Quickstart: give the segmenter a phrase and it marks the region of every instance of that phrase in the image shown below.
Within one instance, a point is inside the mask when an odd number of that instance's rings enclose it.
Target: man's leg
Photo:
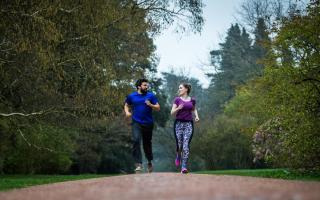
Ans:
[[[146,158],[147,158],[147,160],[151,162],[153,160],[152,145],[153,126],[153,124],[151,125],[143,125],[142,138],[143,142],[143,146]]]
[[[152,163],[153,158],[152,147],[152,142],[153,128],[153,124],[151,125],[144,125],[143,128],[142,134],[143,146],[146,159],[147,157],[148,163],[148,172],[152,172],[153,168]]]
[[[139,123],[133,122],[132,127],[132,131],[133,147],[132,151],[134,160],[135,160],[136,166],[136,168],[139,164],[141,167],[142,163],[141,146],[141,138],[142,132],[141,125]]]

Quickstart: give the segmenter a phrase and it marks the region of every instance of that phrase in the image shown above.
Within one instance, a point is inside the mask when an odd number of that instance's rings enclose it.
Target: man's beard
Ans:
[[[146,94],[148,90],[149,89],[142,89],[140,90],[142,94]]]

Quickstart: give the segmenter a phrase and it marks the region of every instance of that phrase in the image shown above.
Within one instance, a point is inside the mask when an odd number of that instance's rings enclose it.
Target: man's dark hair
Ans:
[[[137,80],[135,85],[138,90],[138,86],[141,86],[143,82],[147,82],[148,84],[148,80],[144,78],[140,79]]]

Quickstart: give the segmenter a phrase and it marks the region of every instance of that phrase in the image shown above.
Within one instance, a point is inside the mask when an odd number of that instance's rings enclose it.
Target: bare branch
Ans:
[[[70,14],[71,13],[78,9],[80,6],[76,6],[78,7],[75,7],[71,9],[69,9],[59,8],[60,11]]]
[[[40,147],[34,144],[32,144],[28,141],[23,133],[19,128],[18,131],[22,137],[24,141],[28,144],[29,147],[33,147],[37,149],[38,150],[43,150],[41,149],[49,151],[50,152],[58,152],[49,148],[44,147]]]
[[[0,10],[0,12],[10,14],[15,14],[26,17],[29,17],[40,20],[49,21],[45,19],[46,18],[40,17],[37,16],[38,12],[42,11],[41,10],[34,12],[36,13],[31,14],[20,12],[15,11],[3,10],[4,9]]]
[[[161,7],[150,7],[152,8],[148,8],[149,11],[161,12],[162,11],[173,16],[180,16],[187,17],[187,18],[191,16],[186,15],[182,13],[181,14],[182,9],[180,9],[177,11],[173,10],[169,10],[165,8]],[[147,10],[147,8],[145,9],[146,10]]]
[[[244,0],[243,2],[237,10],[238,16],[241,18],[236,20],[248,27],[251,32],[255,29],[258,19],[260,18],[264,19],[265,22],[269,29],[274,25],[274,23],[282,18],[287,16],[299,10],[303,10],[306,6],[304,1],[291,0],[285,0],[287,1],[281,0]]]
[[[41,112],[27,113],[29,114],[21,113],[7,113],[9,114],[4,113],[0,113],[0,116],[6,117],[15,116],[13,115],[18,115],[27,117],[33,115],[40,115],[44,114],[44,111],[39,111]]]
[[[79,117],[74,114],[70,112],[68,112],[64,110],[59,110],[52,108],[42,111],[30,113],[21,113],[17,112],[11,113],[0,113],[0,116],[5,117],[20,116],[27,117],[41,115],[56,113],[64,113],[72,116],[76,118]],[[59,108],[62,109],[71,109],[69,108]],[[82,109],[80,108],[71,108],[74,109]]]
[[[67,41],[75,41],[84,39],[89,37],[91,35],[87,34],[82,36],[66,39],[61,41],[63,43]]]
[[[58,67],[60,65],[64,65],[66,63],[77,60],[78,59],[70,59],[57,63]]]

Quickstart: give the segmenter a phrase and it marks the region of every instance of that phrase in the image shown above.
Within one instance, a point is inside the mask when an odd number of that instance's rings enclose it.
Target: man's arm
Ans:
[[[145,103],[154,110],[156,111],[160,111],[160,107],[159,103],[153,104],[149,101],[147,100]]]
[[[126,103],[125,102],[124,109],[126,117],[128,117],[128,118],[132,116],[132,113],[130,111],[130,106]]]

